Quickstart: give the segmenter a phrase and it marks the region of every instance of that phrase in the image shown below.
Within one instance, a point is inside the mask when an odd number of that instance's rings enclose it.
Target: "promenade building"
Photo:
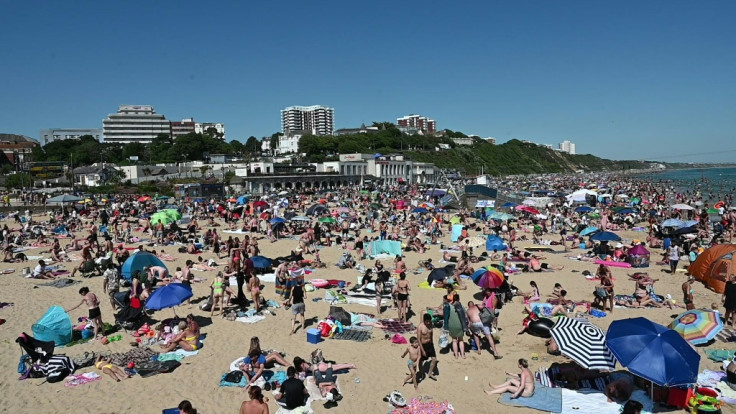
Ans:
[[[52,142],[73,139],[78,139],[82,136],[89,135],[93,137],[98,141],[102,140],[103,129],[76,128],[52,128],[40,131],[39,142],[43,146],[44,146]]]
[[[333,135],[334,129],[334,109],[325,106],[317,105],[312,106],[292,106],[281,110],[282,133],[286,134],[296,131],[306,131],[314,135]]]
[[[171,136],[171,123],[161,114],[157,114],[152,106],[142,105],[121,105],[117,113],[109,114],[107,118],[103,120],[103,142],[108,143],[126,144],[129,143],[149,143],[160,134]]]

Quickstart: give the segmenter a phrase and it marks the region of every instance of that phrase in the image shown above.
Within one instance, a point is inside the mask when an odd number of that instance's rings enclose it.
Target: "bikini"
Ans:
[[[197,342],[197,337],[195,336],[184,337],[185,342],[191,343],[190,344],[191,346],[193,351],[195,351],[198,349]]]
[[[95,367],[99,369],[104,371],[105,368],[111,369],[113,368],[112,364],[103,365],[101,364],[105,364],[106,361],[100,361],[95,364]]]

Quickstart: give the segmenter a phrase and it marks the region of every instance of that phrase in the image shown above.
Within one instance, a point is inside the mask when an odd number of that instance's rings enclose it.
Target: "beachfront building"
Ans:
[[[52,142],[73,139],[78,139],[82,136],[89,135],[93,137],[99,142],[102,138],[103,129],[83,128],[50,128],[52,129],[41,130],[39,140],[40,144],[44,146]]]
[[[181,121],[171,121],[171,136],[173,140],[177,138],[191,133],[195,133],[195,123],[193,118],[186,118]]]
[[[38,147],[40,143],[32,138],[26,136],[13,134],[0,134],[0,152],[3,156],[0,156],[0,164],[8,164],[14,167],[13,170],[27,170],[27,164],[31,159],[33,148]]]
[[[560,142],[558,147],[560,151],[565,152],[571,154],[576,154],[576,150],[575,145],[573,142],[566,140],[562,142]]]
[[[437,131],[436,126],[436,121],[420,115],[411,114],[397,119],[397,128],[403,132],[409,133],[409,131],[414,130],[421,132],[423,134],[433,135]]]
[[[292,106],[281,110],[281,115],[282,131],[285,135],[293,131],[306,131],[314,135],[333,135],[334,129],[334,109],[325,106],[317,105],[312,106]]]
[[[365,134],[369,134],[379,132],[379,128],[374,126],[368,127],[364,123],[358,128],[344,128],[336,130],[334,134],[335,136],[350,135]]]
[[[210,131],[214,132],[213,137],[217,138],[221,140],[225,140],[225,128],[224,124],[220,123],[205,123],[207,122],[199,123],[199,122],[194,124],[194,132],[200,134],[204,134]]]
[[[275,150],[275,155],[290,154],[294,154],[298,153],[298,147],[299,141],[303,135],[305,135],[306,131],[290,131],[278,137],[278,146]]]
[[[421,163],[406,159],[401,155],[387,155],[357,154],[341,154],[339,158],[339,173],[349,177],[352,182],[365,182],[365,178],[377,180],[382,183],[391,185],[435,182],[435,175],[439,173],[432,163]]]
[[[161,114],[157,114],[152,106],[142,105],[121,105],[117,113],[109,114],[107,118],[103,120],[103,141],[106,143],[113,143],[124,144],[137,142],[138,143],[150,143],[159,135],[164,135],[171,136],[171,123]]]

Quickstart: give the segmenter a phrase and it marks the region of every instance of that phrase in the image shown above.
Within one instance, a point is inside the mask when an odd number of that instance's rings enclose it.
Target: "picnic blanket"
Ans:
[[[416,327],[410,322],[404,323],[400,321],[392,319],[382,319],[378,322],[385,327],[381,328],[387,332],[403,334],[404,333],[408,333],[416,331]]]
[[[511,393],[503,393],[498,399],[499,404],[515,407],[525,407],[541,411],[557,413],[561,413],[563,404],[562,393],[562,389],[546,387],[537,382],[535,386],[534,394],[530,397],[520,397],[515,399],[511,399]],[[583,410],[578,412],[586,412],[590,413],[597,412],[596,410],[587,411]]]
[[[345,329],[341,332],[334,334],[332,338],[340,340],[350,340],[358,342],[364,342],[371,338],[371,330],[361,329],[354,329]]]

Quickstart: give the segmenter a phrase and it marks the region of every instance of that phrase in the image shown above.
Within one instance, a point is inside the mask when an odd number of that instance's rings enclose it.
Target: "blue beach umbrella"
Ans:
[[[423,214],[428,212],[429,211],[425,208],[418,207],[418,208],[413,209],[412,212],[417,213]]]
[[[250,258],[253,263],[255,269],[263,269],[270,268],[272,265],[271,260],[263,256],[254,256]]]
[[[580,236],[586,236],[590,234],[592,234],[600,230],[596,227],[587,227],[580,232]]]
[[[129,281],[132,279],[132,275],[137,271],[143,272],[143,267],[154,266],[160,266],[166,268],[165,264],[156,256],[148,252],[142,252],[138,251],[128,258],[124,263],[122,267],[121,273],[124,278]]]
[[[249,197],[247,196],[241,196],[237,198],[236,203],[240,205],[246,204],[249,200]]]
[[[582,207],[577,207],[575,210],[575,212],[582,213],[587,213],[593,211],[593,208],[592,208],[588,206],[580,206]]]
[[[604,242],[615,241],[621,241],[621,239],[617,234],[610,232],[604,231],[593,234],[590,238],[591,240]]]
[[[664,221],[663,221],[661,225],[663,227],[672,227],[679,228],[683,227],[684,223],[682,220],[676,219],[668,219]]]
[[[518,205],[515,203],[511,202],[507,202],[502,205],[503,208],[515,207]]]
[[[636,211],[630,208],[624,208],[626,209],[619,210],[618,213],[619,214],[625,215],[626,214],[632,214]]]
[[[610,324],[606,337],[606,344],[618,361],[630,371],[658,385],[667,387],[695,383],[699,369],[700,356],[679,333],[642,317],[614,321]]]
[[[270,220],[271,225],[272,224],[280,223],[284,223],[287,221],[283,218],[279,217],[276,217]]]
[[[191,288],[180,283],[170,283],[170,284],[157,288],[146,301],[145,308],[151,310],[157,310],[177,306],[193,296]]]

